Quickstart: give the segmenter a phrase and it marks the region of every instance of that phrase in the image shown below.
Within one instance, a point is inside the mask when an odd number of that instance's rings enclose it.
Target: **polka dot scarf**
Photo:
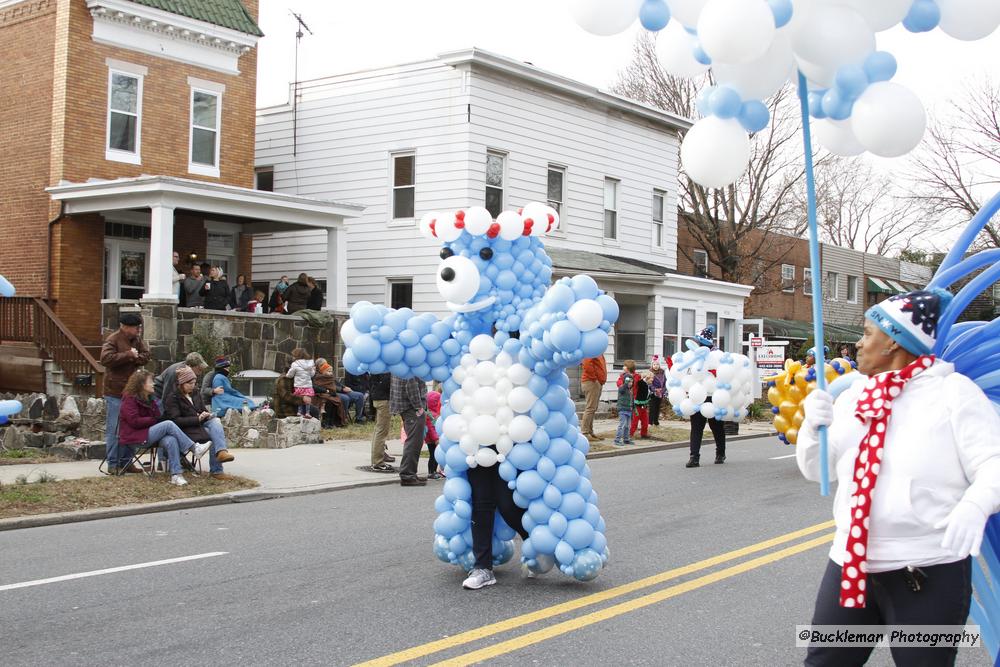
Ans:
[[[864,424],[868,424],[868,431],[860,446],[854,469],[854,477],[852,481],[851,522],[842,569],[840,607],[865,607],[866,594],[867,550],[871,498],[879,472],[883,446],[893,401],[902,391],[907,382],[933,364],[935,359],[934,355],[923,355],[901,370],[883,373],[870,378],[858,401],[855,416]]]

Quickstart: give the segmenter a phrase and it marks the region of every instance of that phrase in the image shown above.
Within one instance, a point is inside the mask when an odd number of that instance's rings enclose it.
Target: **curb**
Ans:
[[[365,481],[338,485],[319,485],[311,487],[287,489],[251,490],[137,505],[133,505],[37,515],[0,520],[0,532],[105,519],[201,508],[231,504],[246,503],[350,490],[366,487],[398,485],[398,479],[394,475],[389,479]],[[587,459],[601,459],[652,452],[688,448],[688,441],[679,441],[654,445],[639,446],[632,449],[619,449],[588,454]],[[736,442],[770,436],[774,434],[756,434],[727,438],[727,442]],[[707,438],[704,443],[709,444],[715,441]]]

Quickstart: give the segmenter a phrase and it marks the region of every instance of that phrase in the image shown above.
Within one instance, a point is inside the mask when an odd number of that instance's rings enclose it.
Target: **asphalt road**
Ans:
[[[424,488],[376,487],[303,497],[0,533],[0,665],[348,665],[382,658],[376,664],[468,663],[475,660],[502,665],[800,665],[805,650],[794,648],[794,625],[807,622],[828,550],[830,503],[797,473],[789,448],[764,438],[731,444],[727,465],[685,469],[686,451],[674,450],[592,461],[612,554],[611,565],[596,581],[583,585],[556,573],[526,581],[513,563],[498,570],[498,586],[478,592],[462,591],[460,570],[437,561],[431,554],[433,503],[441,484]],[[220,552],[225,554],[12,589],[12,584]],[[958,665],[988,664],[984,649],[962,649]],[[870,664],[891,665],[887,650],[878,649]],[[815,527],[766,545],[760,542]],[[704,560],[756,545],[734,556]],[[711,460],[711,444],[702,459]]]

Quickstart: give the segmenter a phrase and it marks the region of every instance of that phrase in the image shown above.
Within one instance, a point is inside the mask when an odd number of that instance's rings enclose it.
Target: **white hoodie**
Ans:
[[[893,404],[881,462],[872,498],[868,544],[868,572],[884,572],[908,566],[925,566],[954,562],[957,555],[940,547],[945,530],[932,527],[946,517],[960,500],[972,501],[987,517],[1000,510],[1000,417],[985,394],[967,377],[955,372],[952,364],[940,361],[908,382]],[[830,479],[851,480],[859,447],[868,429],[854,416],[857,400],[866,383],[858,380],[840,395],[834,405],[834,419],[829,429]],[[850,526],[850,502],[854,481],[839,484],[833,506],[837,530],[829,558],[841,565]],[[797,441],[796,458],[801,472],[808,480],[819,481],[819,446],[815,428],[810,425],[807,414]]]

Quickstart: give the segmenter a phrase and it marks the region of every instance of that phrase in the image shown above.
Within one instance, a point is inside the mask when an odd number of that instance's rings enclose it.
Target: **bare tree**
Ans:
[[[993,194],[1000,183],[1000,84],[988,78],[970,83],[961,99],[951,101],[946,111],[932,120],[924,146],[911,157],[911,174],[917,185],[910,199],[927,210],[930,215],[955,224],[963,224],[979,211],[985,198]],[[981,246],[1000,247],[1000,220],[988,224],[979,240]]]
[[[687,219],[689,231],[708,256],[710,262],[720,267],[722,280],[755,285],[757,294],[782,289],[780,278],[768,278],[794,245],[794,238],[777,236],[772,233],[795,233],[794,191],[804,174],[799,131],[791,95],[787,89],[778,93],[769,103],[772,121],[768,128],[753,135],[749,169],[737,183],[720,189],[707,189],[695,183],[685,175],[681,176],[680,200],[681,216]],[[632,61],[620,75],[612,90],[618,94],[686,118],[697,118],[696,98],[702,82],[671,76],[661,66],[655,50],[655,37],[643,34],[636,41]],[[686,256],[689,251],[679,248]]]

